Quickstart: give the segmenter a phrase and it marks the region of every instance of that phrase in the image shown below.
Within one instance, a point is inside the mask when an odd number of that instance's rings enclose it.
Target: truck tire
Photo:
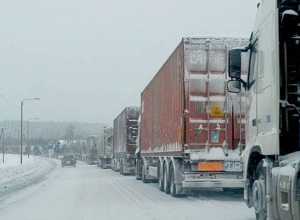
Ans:
[[[140,171],[140,163],[137,159],[135,169],[136,180],[142,180],[142,177]]]
[[[111,163],[111,170],[115,171],[114,170],[114,160],[112,160]]]
[[[171,163],[169,168],[170,184],[170,193],[172,197],[178,197],[178,195],[176,191],[175,176],[174,171],[174,167],[172,163]]]
[[[266,172],[264,167],[263,166],[263,161],[260,161],[256,169],[255,176],[255,180],[253,184],[252,190],[253,194],[253,206],[255,211],[256,217],[257,220],[266,220],[267,218],[266,207],[265,203],[266,187],[266,182],[265,184],[266,176]]]
[[[164,191],[164,185],[163,176],[163,172],[161,172],[161,165],[159,162],[158,167],[158,187],[160,191]]]
[[[164,187],[164,191],[166,194],[170,194],[170,183],[168,178],[167,165],[168,164],[164,164],[163,173],[163,179]]]
[[[115,159],[113,162],[114,166],[113,164],[113,169],[116,173],[118,171],[117,168]]]
[[[142,168],[142,182],[144,183],[148,183],[149,181],[148,179],[147,181],[146,174],[146,169],[143,163]]]
[[[105,166],[104,165],[106,161],[104,160],[99,160],[101,161],[100,166],[102,169],[105,169]]]
[[[123,168],[123,160],[121,160],[120,163],[120,171],[119,169],[120,174],[124,175]]]

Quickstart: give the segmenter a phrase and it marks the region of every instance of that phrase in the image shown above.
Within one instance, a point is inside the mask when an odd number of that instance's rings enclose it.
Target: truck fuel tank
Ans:
[[[300,220],[300,152],[297,152],[283,156],[281,162],[280,160],[279,167],[272,168],[272,189],[271,187],[273,197],[268,199],[271,200],[274,212],[274,219],[296,220]]]

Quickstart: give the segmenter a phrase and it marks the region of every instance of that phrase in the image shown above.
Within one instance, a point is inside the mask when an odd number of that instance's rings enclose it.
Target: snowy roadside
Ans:
[[[44,177],[52,171],[53,171],[57,163],[49,159],[40,157],[33,156],[27,157],[27,155],[22,158],[23,160],[21,165],[20,162],[20,155],[6,154],[4,160],[4,164],[1,157],[0,164],[0,194],[8,196],[13,192],[42,181]]]
[[[34,169],[38,167],[41,163],[40,162],[35,156],[31,156],[28,158],[27,156],[23,156],[22,160],[23,158],[22,164],[20,164],[20,155],[14,154],[6,154],[4,157],[4,164],[3,161],[3,157],[1,157],[0,162],[0,184],[5,182],[10,181],[21,176],[26,173],[27,174],[31,172],[34,172]]]

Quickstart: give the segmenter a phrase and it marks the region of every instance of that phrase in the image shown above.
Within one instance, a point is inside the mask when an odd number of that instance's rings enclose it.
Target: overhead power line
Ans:
[[[11,105],[17,108],[21,108],[10,101],[6,98],[0,93],[0,96],[7,102]]]

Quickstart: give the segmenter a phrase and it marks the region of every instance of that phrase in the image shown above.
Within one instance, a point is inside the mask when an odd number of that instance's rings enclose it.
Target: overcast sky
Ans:
[[[112,123],[113,119],[128,105],[140,105],[140,94],[168,57],[179,43],[182,37],[202,35],[237,35],[250,36],[255,17],[257,0],[97,0],[93,1],[59,0],[0,0],[0,94],[15,105],[20,106],[21,100],[40,96],[40,101],[24,101],[24,120],[38,117],[44,121],[71,121]],[[0,97],[0,120],[20,120],[20,109],[12,105]]]

